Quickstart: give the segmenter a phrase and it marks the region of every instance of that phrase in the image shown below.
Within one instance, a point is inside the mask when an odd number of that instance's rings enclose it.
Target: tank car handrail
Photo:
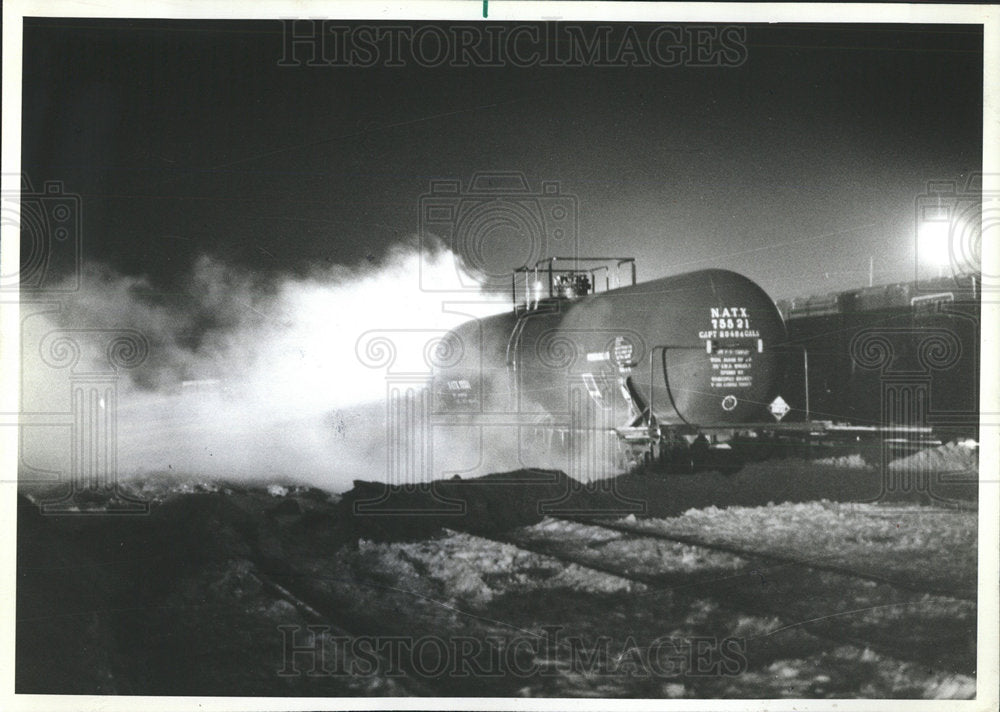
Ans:
[[[538,260],[532,265],[524,265],[512,270],[512,300],[515,313],[519,311],[519,304],[517,280],[519,274],[525,274],[525,288],[524,309],[531,309],[532,286],[528,283],[528,274],[534,272],[536,286],[539,282],[539,271],[545,271],[548,276],[548,297],[556,297],[556,275],[573,274],[584,274],[589,276],[596,294],[596,281],[597,273],[603,270],[606,272],[605,283],[605,291],[610,291],[610,275],[613,263],[616,273],[616,283],[621,287],[620,271],[622,266],[628,264],[631,268],[630,273],[632,287],[637,284],[637,271],[634,257],[602,256],[554,256]],[[572,263],[572,266],[562,267],[555,265],[559,262]],[[596,262],[601,264],[589,268],[584,265]]]
[[[537,261],[534,266],[536,268],[551,262],[560,261],[597,262],[617,262],[620,264],[634,262],[636,258],[632,257],[605,256],[587,257],[553,256],[553,257],[544,258]],[[518,269],[530,269],[527,266]]]

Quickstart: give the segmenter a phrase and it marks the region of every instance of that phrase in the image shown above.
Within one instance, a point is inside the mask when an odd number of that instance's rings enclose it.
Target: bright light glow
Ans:
[[[946,219],[939,220],[925,220],[918,226],[917,242],[918,258],[920,263],[932,267],[947,267],[952,263],[950,242],[952,233],[952,224]]]

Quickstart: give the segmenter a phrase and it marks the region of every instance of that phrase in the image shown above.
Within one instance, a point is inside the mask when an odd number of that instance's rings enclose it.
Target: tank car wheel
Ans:
[[[698,470],[705,466],[710,450],[708,439],[704,434],[699,434],[689,448],[689,455],[692,471]]]
[[[735,476],[742,470],[746,463],[746,461],[740,457],[738,453],[732,451],[723,455],[717,466],[719,473],[727,477]]]
[[[762,462],[776,457],[776,447],[772,436],[762,434],[755,437],[735,437],[730,444],[735,455],[740,461],[741,466],[749,462]]]

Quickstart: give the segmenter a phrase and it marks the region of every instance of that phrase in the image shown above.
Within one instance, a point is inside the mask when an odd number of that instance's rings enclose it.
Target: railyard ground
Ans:
[[[624,476],[588,490],[553,472],[511,473],[383,498],[379,485],[361,482],[344,494],[293,483],[201,481],[197,476],[150,477],[127,485],[151,506],[146,516],[44,516],[36,505],[52,495],[41,488],[22,488],[18,526],[17,690],[21,692],[201,695],[393,695],[825,698],[966,698],[975,695],[977,514],[972,453],[954,447],[924,456],[923,485],[886,487],[900,480],[861,463],[787,460],[753,464],[736,475]],[[355,505],[368,501],[384,508],[359,517]],[[680,542],[640,535],[680,536]],[[98,497],[80,508],[103,507]],[[598,526],[611,521],[626,531]],[[458,500],[461,511],[443,512]]]

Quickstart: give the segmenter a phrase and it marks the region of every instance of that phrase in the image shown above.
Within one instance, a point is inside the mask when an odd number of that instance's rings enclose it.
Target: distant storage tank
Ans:
[[[435,408],[440,411],[492,414],[509,413],[567,413],[575,393],[586,393],[592,409],[610,415],[615,427],[651,423],[696,428],[772,420],[767,408],[777,395],[783,372],[785,329],[780,313],[766,293],[752,281],[734,272],[711,269],[635,284],[595,293],[591,289],[601,273],[578,269],[578,260],[569,260],[573,269],[554,269],[555,259],[520,273],[525,276],[524,301],[511,312],[463,324],[448,335],[456,359],[435,374]],[[632,260],[618,260],[618,267]]]

